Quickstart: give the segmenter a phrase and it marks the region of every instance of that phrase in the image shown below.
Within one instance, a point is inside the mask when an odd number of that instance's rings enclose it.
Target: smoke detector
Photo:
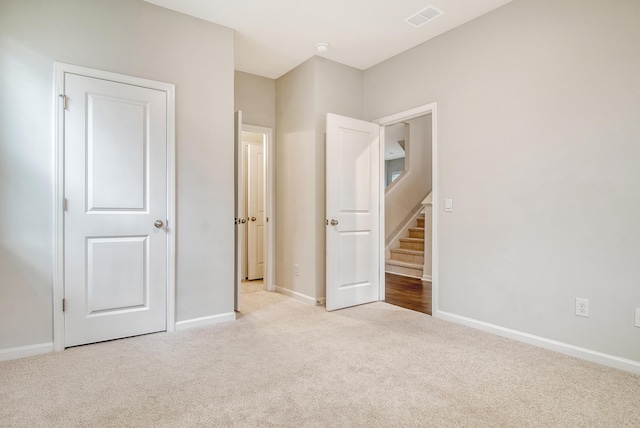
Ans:
[[[318,53],[323,53],[327,52],[329,48],[329,44],[325,43],[319,43],[317,44],[316,45],[316,49]]]
[[[433,20],[445,13],[443,11],[431,5],[429,5],[424,9],[405,19],[405,22],[417,28]]]

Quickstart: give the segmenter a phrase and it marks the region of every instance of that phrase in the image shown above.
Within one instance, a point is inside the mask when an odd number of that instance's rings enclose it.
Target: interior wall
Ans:
[[[315,67],[313,57],[276,80],[276,120],[278,127],[275,152],[276,236],[276,286],[301,296],[314,299],[316,290],[316,250],[317,246],[315,230],[316,210],[316,177],[313,172],[315,167],[315,118],[314,111],[315,85]],[[300,275],[295,275],[294,264],[300,265]]]
[[[67,0],[54,2],[30,0],[3,0],[0,4],[0,181],[0,322],[0,349],[52,342],[53,186],[53,143],[54,123],[53,62],[58,61],[176,84],[177,210],[177,299],[176,317],[178,321],[233,312],[233,247],[233,227],[221,227],[230,223],[233,216],[233,183],[233,99],[234,35],[230,29],[139,1],[123,0]]]
[[[640,328],[634,327],[634,308],[640,307],[640,229],[637,222],[640,217],[640,119],[640,3],[635,0],[619,0],[605,4],[594,0],[517,0],[365,71],[365,114],[370,120],[431,102],[438,102],[439,199],[433,209],[439,209],[439,309],[452,314],[640,362]],[[590,299],[590,318],[574,316],[576,296]],[[446,214],[442,208],[443,198],[454,198],[454,211]]]
[[[234,90],[235,110],[243,110],[243,123],[275,129],[276,121],[276,80],[239,71],[235,71]]]
[[[408,154],[406,169],[407,173],[401,180],[396,182],[385,191],[385,238],[387,242],[396,235],[421,206],[422,202],[431,190],[432,150],[432,115],[429,114],[405,121],[409,126],[409,137],[405,144]]]
[[[276,142],[276,282],[279,287],[306,298],[309,303],[325,297],[325,147],[326,113],[330,112],[357,118],[362,118],[363,82],[363,71],[315,56],[278,79],[276,83],[276,119],[278,126]],[[294,264],[300,265],[300,276],[295,275]]]
[[[315,55],[314,60],[316,69],[315,92],[315,120],[316,130],[315,173],[316,177],[315,196],[316,212],[315,210],[316,254],[317,273],[316,278],[316,298],[326,298],[326,233],[327,227],[325,223],[326,217],[326,121],[327,112],[359,119],[363,118],[363,71],[320,57]]]

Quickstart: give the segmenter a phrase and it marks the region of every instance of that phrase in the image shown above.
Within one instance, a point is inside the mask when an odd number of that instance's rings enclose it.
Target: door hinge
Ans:
[[[66,198],[63,198],[62,203],[62,211],[66,211],[67,209],[67,202]]]
[[[62,311],[65,312],[66,310],[66,299],[63,298],[62,301]]]
[[[64,94],[59,94],[59,97],[62,98],[63,102],[63,109],[66,110],[67,108],[67,101],[68,97]]]

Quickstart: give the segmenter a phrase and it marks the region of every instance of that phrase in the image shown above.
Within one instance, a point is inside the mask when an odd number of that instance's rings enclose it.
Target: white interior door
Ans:
[[[64,294],[66,306],[64,318],[65,347],[166,330],[167,326],[167,238],[166,223],[168,216],[167,189],[167,97],[165,92],[138,86],[72,74],[65,74],[64,85],[68,101],[64,117],[64,192],[66,203],[64,219]]]
[[[236,197],[235,212],[235,262],[234,289],[235,293],[234,308],[237,312],[241,310],[241,290],[243,257],[242,250],[243,246],[241,244],[245,240],[244,229],[246,222],[244,215],[244,202],[241,177],[244,177],[244,164],[242,134],[242,111],[236,111],[234,117],[234,131],[235,157],[236,173],[234,179],[234,188]]]
[[[263,279],[264,266],[265,244],[265,230],[264,226],[265,220],[265,168],[264,149],[263,145],[249,144],[247,146],[248,171],[247,202],[248,223],[247,231],[248,265],[248,280]]]
[[[379,300],[380,255],[379,246],[380,214],[380,133],[379,125],[333,114],[327,114],[326,169],[326,199],[327,221],[326,246],[326,310],[333,310]]]

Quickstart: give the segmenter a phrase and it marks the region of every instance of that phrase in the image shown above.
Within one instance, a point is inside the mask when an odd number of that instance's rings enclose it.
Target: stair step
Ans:
[[[424,251],[416,250],[412,250],[399,248],[390,249],[391,256],[391,260],[395,260],[413,263],[424,265]]]
[[[424,251],[424,239],[420,238],[401,238],[399,239],[400,243],[400,248],[405,249]]]
[[[405,262],[394,260],[387,260],[385,264],[385,271],[390,273],[394,273],[402,275],[409,276],[417,278],[422,278],[423,270],[423,266],[418,264]]]
[[[409,227],[408,229],[410,238],[419,238],[424,239],[425,234],[425,230],[424,227]]]
[[[424,228],[425,223],[425,219],[423,214],[422,216],[418,217],[417,220],[418,227]]]

